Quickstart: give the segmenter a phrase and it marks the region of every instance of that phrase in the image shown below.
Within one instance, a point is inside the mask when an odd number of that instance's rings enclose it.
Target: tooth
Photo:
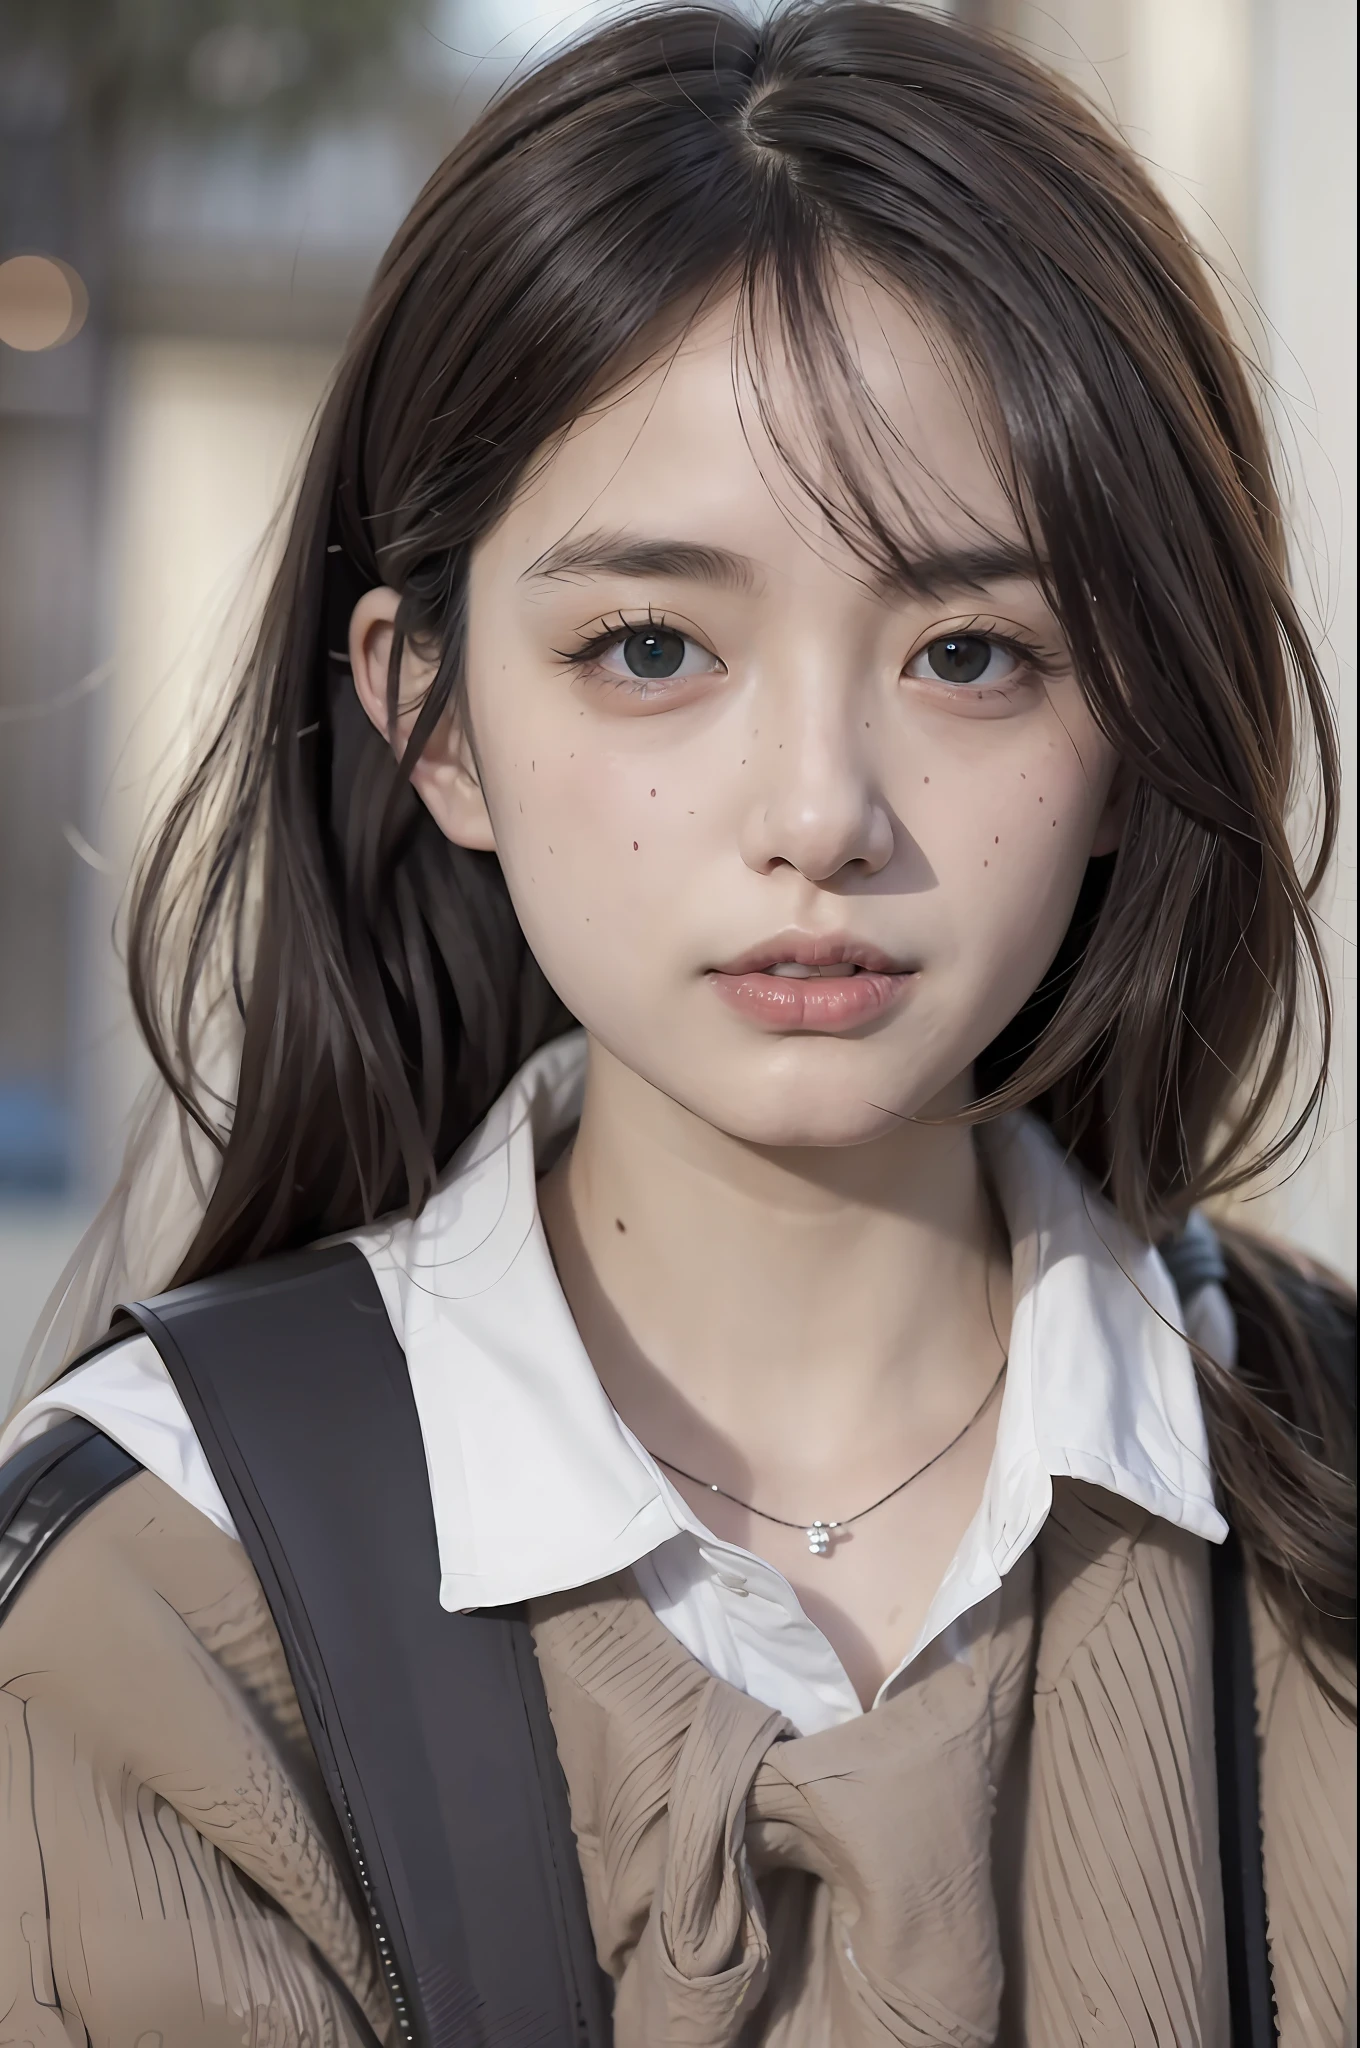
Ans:
[[[774,975],[790,978],[812,978],[819,972],[815,968],[794,962],[779,962],[771,965],[767,971]]]

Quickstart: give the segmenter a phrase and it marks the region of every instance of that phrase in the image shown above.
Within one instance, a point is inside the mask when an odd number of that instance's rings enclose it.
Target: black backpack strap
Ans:
[[[1237,1535],[1231,1531],[1225,1542],[1212,1548],[1211,1566],[1215,1743],[1231,2040],[1234,2048],[1275,2048],[1277,2033],[1268,1933],[1260,1810],[1259,1750],[1254,1665],[1244,1559]]]
[[[425,2048],[602,2048],[610,2036],[604,1982],[595,1960],[565,1788],[527,1621],[517,1610],[450,1615],[439,1606],[440,1574],[428,1472],[407,1366],[366,1259],[349,1245],[283,1256],[188,1286],[124,1311],[158,1346],[273,1612],[319,1764],[351,1849],[403,2041]]]
[[[75,1522],[102,1498],[141,1469],[137,1461],[85,1419],[73,1416],[59,1423],[11,1455],[0,1469],[0,1622],[4,1618],[31,1569]]]
[[[1211,1546],[1212,1664],[1220,1858],[1232,2048],[1275,2048],[1277,2034],[1267,1922],[1260,1809],[1259,1750],[1254,1664],[1244,1560],[1237,1536],[1232,1531],[1224,1543]],[[1160,1248],[1184,1307],[1201,1286],[1226,1282],[1227,1271],[1221,1246],[1207,1218],[1196,1210],[1180,1234]]]

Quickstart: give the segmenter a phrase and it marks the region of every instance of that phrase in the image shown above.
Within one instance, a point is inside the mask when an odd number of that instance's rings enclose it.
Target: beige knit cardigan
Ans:
[[[617,2048],[876,2048],[905,2043],[1056,2048],[1228,2048],[1211,1722],[1207,1548],[1202,1543],[1096,1489],[1064,1483],[1031,1558],[1007,1578],[968,1657],[928,1652],[893,1699],[861,1719],[807,1738],[703,1670],[659,1624],[626,1577],[536,1605],[533,1628],[569,1788],[598,1951],[617,1982]],[[152,1476],[140,1474],[95,1506],[34,1571],[0,1630],[0,2043],[129,2048],[342,2048],[395,2037],[367,1928],[266,1605],[241,1549]],[[1283,2048],[1330,2048],[1354,2037],[1355,1740],[1255,1603],[1268,1915]]]

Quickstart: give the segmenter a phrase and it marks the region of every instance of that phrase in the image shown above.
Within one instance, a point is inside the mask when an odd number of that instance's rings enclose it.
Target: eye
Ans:
[[[595,657],[597,665],[608,675],[644,682],[662,682],[689,675],[710,672],[720,665],[708,650],[685,634],[660,625],[648,625],[617,634]]]
[[[973,633],[946,635],[933,640],[910,660],[905,671],[910,677],[956,687],[1003,684],[1012,680],[1022,669],[1018,652],[992,636]]]

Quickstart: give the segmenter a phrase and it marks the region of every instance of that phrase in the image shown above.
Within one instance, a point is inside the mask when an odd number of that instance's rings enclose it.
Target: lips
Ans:
[[[790,929],[755,946],[718,968],[718,973],[736,976],[767,973],[778,966],[792,966],[811,970],[856,968],[869,973],[896,975],[912,971],[906,964],[895,961],[879,948],[853,935],[841,933],[815,935]]]
[[[915,968],[892,961],[882,950],[850,934],[813,935],[791,931],[753,947],[707,977],[718,997],[756,1027],[775,1033],[842,1033],[870,1022],[897,1001],[917,977]]]

